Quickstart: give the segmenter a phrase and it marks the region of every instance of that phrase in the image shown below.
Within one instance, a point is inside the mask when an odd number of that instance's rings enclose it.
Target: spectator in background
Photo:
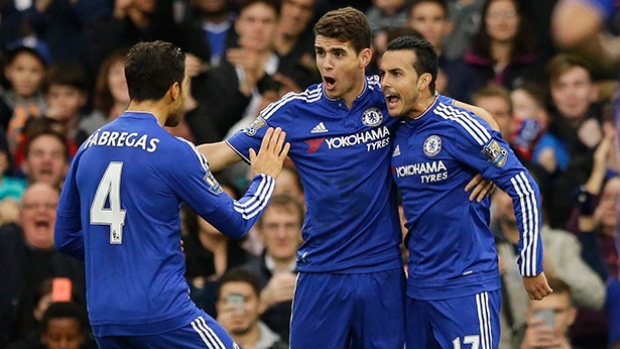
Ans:
[[[102,64],[99,70],[94,88],[93,101],[95,112],[83,119],[80,123],[81,128],[88,134],[90,134],[100,127],[115,119],[124,112],[129,104],[129,95],[124,70],[124,64],[129,50],[121,49],[115,51],[107,57]]]
[[[545,132],[550,118],[547,109],[547,98],[548,92],[542,87],[534,82],[526,82],[520,84],[510,92],[513,107],[514,125],[512,134],[510,136],[516,154],[528,162],[532,160],[533,152],[540,139]]]
[[[468,66],[470,70],[451,78],[461,79],[467,83],[471,92],[479,89],[491,82],[502,85],[510,90],[521,80],[532,80],[539,79],[544,67],[545,58],[540,55],[537,49],[536,38],[521,10],[519,0],[487,0],[482,9],[482,22],[476,34],[472,39],[470,48],[463,57],[463,62]],[[464,82],[457,85],[466,86]]]
[[[198,107],[186,113],[186,119],[194,135],[196,143],[212,142],[223,139],[231,127],[246,116],[252,119],[258,114],[263,92],[273,88],[274,81],[271,76],[278,71],[279,59],[273,48],[273,42],[280,10],[279,4],[273,0],[249,0],[244,2],[240,10],[239,16],[235,23],[235,29],[239,37],[239,47],[228,49],[226,55],[226,61],[222,62],[217,68],[211,69],[204,80],[192,80],[192,95],[196,100]]]
[[[190,296],[195,303],[208,314],[215,317],[216,311],[215,306],[217,299],[217,289],[219,285],[217,281],[227,270],[254,262],[258,259],[240,247],[241,240],[229,238],[201,217],[197,216],[189,207],[183,205],[186,234],[183,239],[186,259],[186,272],[185,276],[190,286]],[[224,178],[217,177],[218,181],[225,192],[235,200],[240,197],[240,192]]]
[[[0,226],[10,223],[16,223],[19,215],[19,204],[23,193],[26,188],[26,182],[19,178],[12,176],[11,156],[9,151],[8,146],[4,132],[0,128]]]
[[[75,348],[92,349],[96,349],[97,347],[91,335],[88,321],[86,317],[86,307],[78,302],[74,298],[59,300],[54,300],[52,283],[60,278],[55,279],[48,279],[43,282],[39,299],[38,304],[35,309],[34,316],[37,321],[38,330],[27,337],[11,343],[6,349],[70,349]]]
[[[279,73],[274,78],[279,79],[281,83],[286,83],[296,90],[296,92],[300,92],[313,84],[320,82],[321,78],[314,60],[314,36],[311,30],[311,26],[315,13],[316,0],[283,0],[281,7],[281,12],[276,32],[275,38],[273,42],[275,52],[279,55],[280,59],[278,67]],[[292,79],[292,81],[286,81],[286,79]]]
[[[469,102],[471,96],[461,92],[468,91],[467,87],[462,87],[454,84],[462,80],[455,79],[450,77],[460,74],[465,67],[461,60],[453,60],[447,59],[443,53],[445,47],[443,44],[445,37],[453,30],[453,26],[449,19],[448,6],[446,0],[414,0],[411,6],[408,15],[408,25],[419,33],[432,44],[436,51],[438,56],[438,78],[439,82],[445,80],[446,89],[440,93],[458,100]]]
[[[524,349],[553,348],[562,349],[578,348],[571,345],[571,341],[568,335],[569,327],[573,324],[576,314],[576,310],[573,304],[572,290],[570,286],[560,279],[549,278],[549,283],[554,292],[543,299],[539,301],[527,301],[527,311],[528,325],[524,339],[519,348]],[[548,317],[542,314],[545,312],[551,313]]]
[[[202,41],[206,43],[205,47],[207,51],[205,56],[198,54],[190,58],[187,65],[189,69],[193,69],[196,73],[200,73],[204,72],[208,69],[216,67],[224,60],[226,51],[229,47],[233,46],[236,35],[233,28],[235,19],[235,15],[231,8],[231,2],[227,0],[191,0],[193,17],[186,19],[182,25],[197,28],[203,33]]]
[[[372,0],[372,5],[366,12],[366,16],[370,24],[371,34],[373,37],[382,32],[384,32],[390,29],[404,26],[407,21],[407,8],[405,0]]]
[[[285,194],[289,195],[299,202],[304,204],[304,191],[300,176],[293,164],[284,164],[282,171],[279,176],[276,180],[276,186],[274,190],[274,195]]]
[[[470,45],[473,37],[478,30],[481,24],[481,14],[483,5],[486,0],[448,0],[448,7],[449,19],[453,25],[453,29],[446,37],[444,41],[444,54],[447,59],[454,60],[460,60],[463,56]]]
[[[296,258],[298,249],[302,242],[302,227],[304,219],[304,205],[289,195],[283,194],[273,196],[263,215],[257,223],[256,228],[259,236],[265,247],[259,263],[247,264],[243,267],[257,277],[261,287],[260,298],[264,305],[264,309],[260,319],[283,338],[288,341],[292,302],[297,275],[296,266]]]
[[[61,187],[68,170],[70,154],[67,141],[64,135],[51,129],[46,128],[29,136],[25,146],[25,157],[22,165],[23,171],[29,183],[43,182],[57,188]]]
[[[515,343],[520,343],[526,323],[525,310],[528,298],[521,285],[521,278],[515,263],[518,239],[517,221],[512,208],[513,203],[510,197],[499,189],[494,195],[493,199],[495,219],[497,223],[494,229],[498,254],[503,265],[502,280],[502,306],[500,317],[502,330],[501,335],[500,348],[515,347]],[[603,281],[581,257],[581,246],[578,240],[569,232],[551,228],[544,220],[545,215],[543,211],[543,226],[541,230],[542,243],[545,254],[544,266],[550,275],[560,279],[571,287],[573,300],[576,307],[591,309],[599,309],[603,306],[605,299],[605,287]]]
[[[259,295],[260,290],[258,281],[256,277],[243,269],[230,270],[220,278],[220,287],[217,305],[218,314],[217,320],[231,336],[242,348],[257,349],[287,349],[289,347],[283,340],[258,318],[264,309],[264,305]]]
[[[475,92],[472,96],[472,102],[473,104],[490,112],[499,125],[502,137],[505,141],[511,145],[511,135],[514,127],[513,108],[512,101],[510,97],[510,93],[507,89],[500,85],[490,84]]]
[[[84,264],[57,251],[54,246],[54,226],[56,218],[56,208],[59,198],[59,190],[45,183],[33,183],[27,188],[23,195],[19,221],[19,225],[9,225],[0,227],[0,280],[6,280],[0,284],[0,346],[5,345],[8,341],[18,339],[36,331],[36,322],[34,315],[36,295],[46,279],[57,277],[69,278],[74,292],[81,303],[85,302],[85,291]]]
[[[9,52],[7,56],[7,64],[4,71],[5,76],[12,87],[8,90],[4,90],[0,89],[0,103],[4,103],[9,107],[5,110],[10,110],[10,114],[4,115],[0,115],[0,125],[5,128],[10,151],[14,155],[22,139],[22,132],[25,125],[28,120],[43,115],[46,106],[42,91],[46,68],[48,62],[44,58],[38,51],[29,47],[21,46]]]
[[[564,228],[570,215],[573,206],[575,192],[579,186],[587,180],[592,168],[592,156],[595,148],[602,138],[602,111],[595,102],[598,95],[597,87],[593,82],[588,66],[583,60],[575,56],[561,54],[554,57],[548,64],[551,97],[554,108],[547,131],[539,141],[533,155],[533,162],[543,167],[552,177],[550,195],[546,199],[549,210],[549,224],[555,228]]]
[[[618,3],[614,0],[604,0],[600,1],[588,0],[573,1],[569,0],[560,0],[554,9],[551,24],[553,39],[559,48],[578,54],[589,62],[594,68],[596,72],[607,76],[618,73],[620,60],[620,38],[612,32],[617,32],[614,27],[614,18],[617,14],[619,9]]]
[[[114,0],[113,5],[113,10],[107,15],[99,17],[85,24],[83,33],[85,45],[85,65],[90,77],[95,77],[104,59],[117,49],[130,47],[134,44],[141,41],[164,40],[174,43],[184,51],[205,59],[209,57],[203,54],[207,50],[203,32],[189,27],[182,27],[174,22],[173,18],[172,1],[142,0]]]
[[[57,121],[68,141],[78,147],[90,134],[81,128],[81,121],[83,116],[82,111],[87,102],[89,93],[87,76],[85,70],[78,64],[66,62],[62,62],[53,64],[49,67],[45,81],[45,86],[44,91],[47,104],[47,108],[45,116]]]
[[[594,161],[591,173],[587,181],[580,186],[574,202],[578,216],[577,230],[576,234],[582,244],[582,258],[595,270],[602,280],[608,280],[609,276],[617,275],[618,271],[617,265],[618,255],[615,246],[614,239],[617,229],[617,202],[620,189],[620,180],[615,172],[610,172],[609,161],[615,157],[615,129],[607,129],[603,139],[597,147],[593,157]],[[609,329],[610,322],[605,310],[580,310],[570,333],[573,343],[585,349],[595,349],[607,347],[608,338],[610,334]],[[607,298],[614,297],[612,292]]]
[[[89,325],[86,314],[78,305],[68,302],[59,302],[51,304],[44,314],[42,321],[42,335],[41,340],[45,349],[80,349],[86,343]],[[92,348],[97,347],[90,344]]]

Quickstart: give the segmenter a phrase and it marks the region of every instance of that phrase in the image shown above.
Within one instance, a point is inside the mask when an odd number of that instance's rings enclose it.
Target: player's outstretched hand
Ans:
[[[472,201],[476,200],[477,202],[481,202],[486,196],[490,196],[496,188],[495,184],[491,181],[484,179],[481,174],[478,174],[466,185],[465,190],[467,192],[472,190],[469,196],[469,200]]]
[[[539,275],[532,277],[523,277],[523,282],[526,290],[531,300],[540,300],[553,292],[547,281],[545,274],[542,271]]]
[[[269,128],[264,135],[258,156],[253,149],[249,149],[252,172],[253,174],[264,173],[274,178],[277,178],[282,168],[283,163],[287,155],[290,148],[290,144],[285,142],[286,133],[280,128]]]

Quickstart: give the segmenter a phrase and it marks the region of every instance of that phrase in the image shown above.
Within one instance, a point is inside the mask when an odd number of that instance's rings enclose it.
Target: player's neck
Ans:
[[[430,94],[430,91],[423,91],[420,95],[411,112],[409,116],[410,119],[416,119],[423,115],[431,106],[435,101],[437,95]]]
[[[354,102],[362,93],[366,87],[365,75],[358,76],[358,80],[350,90],[346,93],[341,96],[341,98],[345,103],[345,104],[350,111]]]
[[[139,112],[145,112],[152,113],[157,119],[161,125],[165,125],[166,120],[168,113],[167,107],[165,106],[159,101],[145,100],[147,101],[131,101],[127,109],[128,112],[134,111]]]

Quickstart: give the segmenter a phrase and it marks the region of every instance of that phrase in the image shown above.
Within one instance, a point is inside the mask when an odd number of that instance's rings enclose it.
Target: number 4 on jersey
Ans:
[[[99,184],[92,204],[90,210],[90,223],[94,225],[110,225],[110,244],[122,244],[123,227],[125,223],[126,210],[121,209],[120,192],[120,184],[123,162],[110,162]],[[107,200],[109,203],[109,208],[105,207]]]

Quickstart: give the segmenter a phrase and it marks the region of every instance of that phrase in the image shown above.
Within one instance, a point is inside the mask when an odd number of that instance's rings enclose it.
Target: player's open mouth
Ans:
[[[336,82],[337,81],[333,78],[329,77],[324,77],[324,84],[327,89],[331,89],[335,86]]]
[[[393,106],[397,104],[400,101],[400,97],[396,95],[388,94],[390,95],[385,95],[386,102],[388,106]]]

